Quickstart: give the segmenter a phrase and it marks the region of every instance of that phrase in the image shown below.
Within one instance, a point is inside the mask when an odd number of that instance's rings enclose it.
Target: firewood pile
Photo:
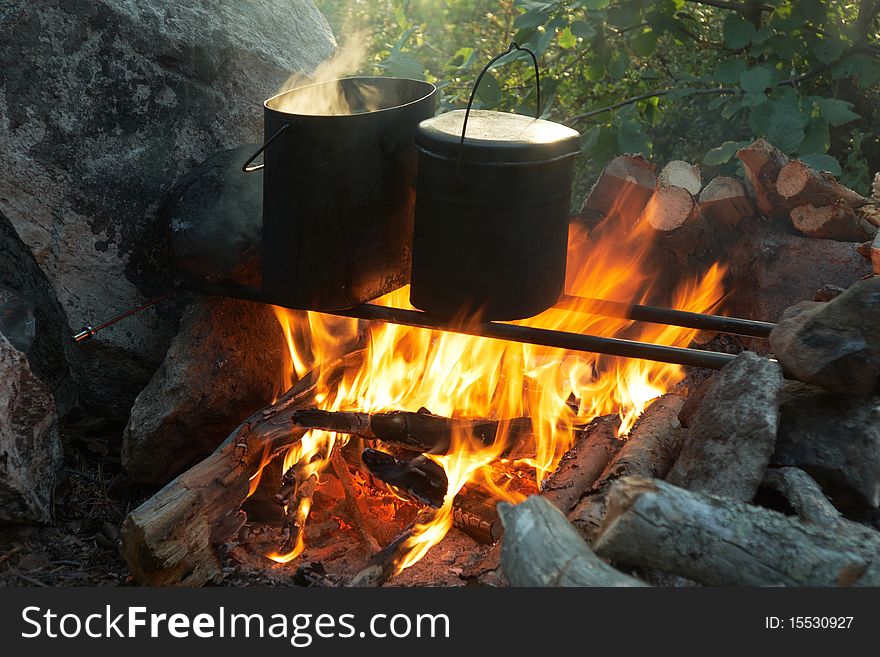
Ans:
[[[285,570],[289,581],[308,586],[380,586],[395,574],[415,528],[444,504],[446,473],[430,456],[448,454],[455,435],[464,432],[496,450],[514,491],[528,499],[517,505],[498,503],[490,491],[469,483],[452,502],[456,540],[433,567],[458,580],[492,585],[591,586],[695,585],[880,585],[880,275],[880,174],[868,199],[760,140],[739,152],[745,179],[722,176],[703,184],[698,167],[677,160],[660,169],[640,156],[618,156],[604,169],[576,219],[596,231],[611,221],[649,229],[658,276],[670,279],[661,291],[719,260],[727,264],[732,313],[778,323],[768,343],[715,339],[704,346],[742,352],[718,373],[690,369],[683,382],[650,404],[626,437],[617,437],[618,417],[598,417],[579,429],[575,443],[539,488],[511,464],[535,456],[530,418],[498,420],[441,417],[428,411],[371,413],[319,410],[315,391],[360,362],[361,351],[300,379],[282,398],[244,421],[211,455],[179,476],[130,514],[123,525],[122,552],[136,581],[153,585],[198,585],[221,582],[230,572],[230,559],[241,561],[265,548],[252,563],[266,569],[265,551],[289,552],[307,533],[310,540],[323,534],[327,546],[351,539],[322,553],[346,566],[329,573],[314,555]],[[326,486],[308,469],[282,471],[282,455],[312,429],[351,437],[329,448]],[[333,510],[312,518],[306,528],[298,512],[304,504]]]

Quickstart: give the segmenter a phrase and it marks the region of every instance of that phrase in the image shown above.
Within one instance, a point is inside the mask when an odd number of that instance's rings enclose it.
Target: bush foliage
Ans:
[[[583,136],[582,180],[590,179],[609,158],[622,152],[641,152],[660,161],[680,158],[700,162],[709,174],[735,171],[735,149],[761,135],[786,152],[841,177],[849,185],[865,193],[872,173],[880,168],[880,20],[880,0],[833,2],[814,0],[501,0],[317,0],[342,42],[358,28],[366,30],[370,55],[363,72],[427,79],[440,87],[439,111],[465,106],[477,72],[512,40],[535,51],[541,60],[542,116],[577,127]],[[535,110],[534,71],[525,54],[514,53],[499,61],[478,90],[476,106],[532,114]]]

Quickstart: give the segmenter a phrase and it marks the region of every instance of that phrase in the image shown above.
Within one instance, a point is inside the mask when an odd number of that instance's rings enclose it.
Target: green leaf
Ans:
[[[563,48],[571,48],[577,46],[577,37],[572,32],[570,28],[566,27],[563,31],[559,33],[557,40],[558,45]]]
[[[759,29],[758,29],[753,37],[752,36],[751,42],[756,45],[761,44],[768,40],[774,33],[773,28],[769,25],[764,25]]]
[[[805,136],[804,130],[800,127],[791,123],[785,122],[781,123],[773,122],[768,129],[766,137],[771,143],[784,152],[789,153],[798,149]]]
[[[769,86],[772,80],[772,74],[766,68],[758,67],[743,72],[739,79],[740,85],[747,93],[754,94],[760,94]]]
[[[723,164],[729,161],[740,147],[741,142],[727,141],[717,147],[709,150],[704,157],[703,164],[710,166],[715,166]]]
[[[749,125],[754,135],[766,135],[773,120],[775,115],[773,106],[770,102],[766,102],[751,108],[749,115]]]
[[[601,163],[602,166],[613,157],[619,153],[618,147],[617,130],[613,128],[602,128],[600,133],[594,145],[590,151],[590,156],[593,161],[597,163]]]
[[[492,107],[497,106],[501,100],[501,88],[496,78],[491,72],[487,72],[481,81],[477,91],[477,95],[484,105]]]
[[[599,10],[607,8],[609,4],[609,0],[579,0],[578,4],[582,7],[591,10]]]
[[[860,118],[860,116],[851,110],[852,104],[842,100],[830,98],[817,98],[817,103],[821,116],[827,120],[830,125],[834,126],[838,126],[853,120]]]
[[[825,153],[812,153],[802,156],[798,159],[819,171],[827,171],[836,176],[841,176],[842,170],[838,160],[832,156]]]
[[[667,33],[675,34],[680,31],[681,23],[671,16],[661,11],[652,11],[647,14],[646,18],[647,22],[654,32],[660,35]]]
[[[628,55],[624,52],[617,52],[613,57],[608,66],[608,71],[611,76],[616,79],[621,79],[625,74],[630,62]]]
[[[725,19],[722,27],[724,44],[728,49],[737,50],[747,47],[751,42],[756,33],[756,28],[751,22],[747,21],[737,12],[730,12]]]
[[[382,67],[388,75],[399,78],[420,79],[424,79],[424,65],[419,61],[407,53],[399,52],[393,52],[389,58],[382,63]]]
[[[627,121],[620,129],[617,136],[618,147],[621,153],[641,153],[646,156],[650,156],[651,146],[651,142],[649,137],[642,131],[640,126],[634,121]]]
[[[744,59],[736,58],[730,58],[720,61],[716,66],[714,72],[714,79],[721,84],[733,84],[739,82],[741,76],[746,71],[747,65]]]
[[[832,38],[827,38],[819,41],[813,48],[813,52],[818,60],[824,64],[829,64],[835,61],[841,54],[844,48],[844,44],[840,40]]]
[[[648,57],[653,53],[656,47],[658,39],[656,34],[651,30],[649,29],[641,32],[632,38],[631,45],[635,53],[643,57]]]
[[[776,123],[791,123],[801,128],[805,127],[810,117],[809,113],[802,111],[794,101],[786,99],[781,100],[774,100],[771,104],[773,108],[773,121]]]
[[[827,121],[820,118],[812,118],[808,123],[805,129],[805,137],[799,149],[800,153],[826,153],[830,146],[830,133]]]
[[[570,25],[571,32],[577,37],[582,38],[586,41],[591,40],[596,35],[596,31],[592,25],[585,21],[575,21]]]
[[[762,104],[768,100],[764,93],[749,93],[744,95],[741,101],[741,107],[749,107],[747,108],[755,107]]]
[[[519,15],[514,19],[513,27],[517,29],[523,29],[534,28],[544,24],[548,20],[549,13],[545,11],[532,10]]]

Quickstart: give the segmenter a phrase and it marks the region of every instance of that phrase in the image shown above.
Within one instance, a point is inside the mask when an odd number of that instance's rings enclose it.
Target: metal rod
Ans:
[[[89,325],[84,326],[79,332],[72,337],[75,342],[82,342],[92,337],[98,332],[122,320],[147,308],[163,301],[176,293],[176,290],[172,290],[149,300],[141,305],[127,310],[93,327]]]
[[[578,334],[497,322],[476,323],[464,325],[419,311],[367,304],[362,304],[349,309],[328,311],[318,311],[331,315],[391,323],[415,327],[564,349],[564,350],[606,354],[614,356],[636,358],[718,370],[734,359],[735,355],[686,348],[658,345],[623,339]],[[190,281],[180,281],[181,285],[194,292],[231,296],[248,300],[265,302],[259,288],[235,285],[207,284]]]
[[[563,294],[555,307],[587,313],[653,323],[720,332],[750,337],[767,338],[776,324],[761,321],[713,315],[649,306],[573,296]]]

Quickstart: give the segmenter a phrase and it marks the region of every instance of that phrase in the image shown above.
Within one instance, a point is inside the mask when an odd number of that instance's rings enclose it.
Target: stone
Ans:
[[[175,260],[181,274],[203,282],[231,281],[244,283],[259,275],[262,237],[262,171],[243,175],[241,168],[243,162],[259,148],[257,143],[217,152],[177,181],[160,210],[160,215],[170,228]]]
[[[58,421],[53,398],[48,388],[32,371],[24,354],[13,347],[4,336],[0,334],[0,523],[45,522],[51,520],[52,500],[56,476],[63,460],[63,452],[58,431]]]
[[[0,213],[0,284],[18,292],[30,300],[34,307],[35,323],[35,338],[26,354],[32,372],[42,380],[50,390],[54,391],[58,412],[63,415],[76,404],[75,387],[67,360],[75,361],[79,354],[70,339],[71,331],[49,281],[40,268],[29,249],[21,240],[7,217]]]
[[[782,370],[777,363],[750,352],[742,352],[712,378],[698,410],[689,423],[689,433],[680,455],[666,479],[672,484],[697,492],[727,496],[746,502],[751,501],[761,484],[775,446],[779,416],[779,394],[783,384]]]
[[[812,476],[839,509],[880,507],[880,396],[865,400],[849,395],[830,393],[817,387],[795,382],[787,382],[780,396],[780,418],[776,448],[771,460],[774,465],[800,468]]]
[[[167,290],[172,282],[172,260],[167,232],[156,211],[175,181],[214,151],[262,140],[262,101],[277,92],[293,73],[308,73],[336,50],[330,27],[311,0],[244,2],[237,0],[6,0],[0,14],[0,164],[0,212],[7,216],[49,279],[69,325],[75,329],[133,307]],[[172,304],[161,304],[129,318],[93,337],[76,366],[81,400],[110,417],[124,419],[136,395],[153,374],[175,332],[180,310]]]
[[[179,333],[174,339],[163,362],[134,403],[122,443],[122,464],[131,479],[139,483],[161,485],[210,454],[241,421],[261,408],[270,404],[282,388],[283,366],[289,357],[283,333],[269,306],[239,300],[207,297],[197,299],[185,310]]]
[[[799,302],[813,299],[816,290],[828,285],[847,288],[870,272],[872,267],[857,253],[855,243],[810,238],[790,233],[773,220],[759,217],[744,220],[740,225],[741,233],[727,251],[725,258],[729,266],[724,286],[731,293],[725,301],[724,314],[777,323],[787,307]],[[761,350],[761,341],[746,341],[751,350]]]
[[[771,348],[785,370],[801,381],[821,386],[832,391],[855,394],[865,397],[875,394],[880,384],[880,278],[872,278],[856,283],[845,292],[828,302],[802,302],[787,309],[769,337]]]

